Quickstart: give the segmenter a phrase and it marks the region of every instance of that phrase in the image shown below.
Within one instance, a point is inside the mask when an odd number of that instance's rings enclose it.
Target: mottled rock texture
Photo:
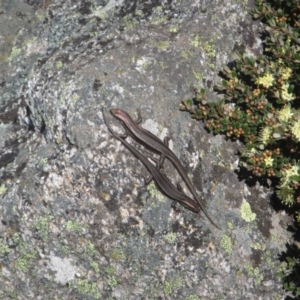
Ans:
[[[172,1],[114,0],[66,1],[52,0],[34,1],[5,0],[0,2],[0,261],[0,299],[282,299],[283,293],[280,280],[276,276],[279,265],[277,258],[290,238],[284,229],[289,220],[283,213],[274,212],[270,204],[270,192],[256,184],[249,186],[237,175],[238,156],[236,152],[240,145],[225,140],[223,136],[213,136],[205,131],[202,123],[190,119],[189,115],[179,111],[180,102],[187,97],[191,97],[194,86],[209,89],[213,101],[217,96],[211,90],[219,80],[218,71],[232,60],[233,52],[241,49],[254,54],[260,51],[259,24],[251,19],[248,12],[253,4],[246,1],[202,1],[198,0]],[[137,107],[141,109],[144,126],[162,138],[167,135],[171,136],[170,145],[185,166],[210,215],[222,229],[218,231],[203,215],[190,212],[179,205],[175,211],[171,206],[171,201],[160,194],[153,185],[143,186],[142,176],[147,176],[147,170],[107,132],[100,109],[103,105],[112,127],[121,132],[120,124],[108,114],[108,108],[118,107],[126,110],[133,116]],[[179,178],[171,165],[166,163],[165,171],[175,183]],[[141,152],[146,150],[129,139]]]

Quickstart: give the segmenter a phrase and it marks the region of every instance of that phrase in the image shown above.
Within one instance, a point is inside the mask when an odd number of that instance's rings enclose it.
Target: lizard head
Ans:
[[[123,121],[127,118],[130,118],[130,116],[124,111],[120,109],[111,109],[110,112],[115,118],[121,121]]]

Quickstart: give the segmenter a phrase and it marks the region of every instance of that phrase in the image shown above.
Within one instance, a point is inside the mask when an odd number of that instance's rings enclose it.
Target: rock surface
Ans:
[[[248,13],[252,4],[245,1],[211,1],[189,0],[184,1],[102,0],[79,1],[37,0],[28,1],[6,0],[0,2],[0,209],[1,213],[0,234],[0,258],[1,264],[0,299],[281,299],[284,295],[280,281],[276,276],[279,266],[278,257],[290,238],[285,229],[290,219],[282,213],[276,213],[270,206],[270,192],[257,184],[249,188],[236,174],[238,159],[236,152],[240,145],[225,140],[223,136],[213,136],[205,131],[202,123],[193,120],[185,113],[179,111],[180,102],[191,95],[194,86],[210,90],[219,79],[218,71],[231,61],[232,52],[241,49],[253,54],[260,52],[259,24],[252,21]],[[171,136],[170,146],[178,156],[187,170],[210,215],[222,229],[218,231],[203,215],[190,212],[179,205],[175,211],[171,206],[171,201],[160,194],[152,184],[144,188],[141,176],[147,176],[147,170],[118,142],[112,138],[103,122],[101,111],[102,105],[113,128],[121,132],[120,124],[108,114],[108,108],[119,107],[134,115],[136,108],[142,109],[143,126],[162,138],[167,135]],[[175,183],[179,178],[170,164],[166,164],[166,171]],[[131,140],[140,150],[145,151]]]

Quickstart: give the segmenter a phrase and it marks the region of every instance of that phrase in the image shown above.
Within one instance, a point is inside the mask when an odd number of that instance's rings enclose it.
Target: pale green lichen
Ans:
[[[18,299],[18,295],[16,291],[9,291],[8,294],[11,299]],[[5,298],[0,298],[3,299]]]
[[[160,50],[164,50],[168,48],[169,46],[169,42],[167,41],[158,41],[160,42],[156,43],[156,48]]]
[[[241,206],[241,215],[242,219],[243,219],[247,222],[251,222],[255,220],[256,218],[256,214],[251,211],[251,208],[249,203],[248,202],[244,202]]]
[[[213,41],[215,40],[211,39],[208,41],[204,42],[203,46],[200,48],[205,51],[205,53],[208,57],[212,58],[216,57],[216,52],[215,47],[213,43],[215,42]]]
[[[164,69],[168,68],[164,62],[162,60],[160,63],[159,61],[159,65],[164,71]]]
[[[88,251],[89,255],[93,256],[97,254],[97,252],[93,243],[89,241],[88,240],[87,245],[86,249],[87,247],[87,253]]]
[[[159,202],[161,202],[165,199],[164,198],[158,191],[154,183],[152,181],[151,183],[147,185],[147,190],[149,193],[151,198],[157,198]],[[155,207],[156,205],[154,201],[152,201],[150,205]]]
[[[118,248],[115,248],[112,253],[111,256],[111,258],[117,261],[123,261],[127,258],[126,257],[122,249]]]
[[[16,232],[12,234],[12,239],[15,244],[19,244],[21,240],[21,234],[17,232]]]
[[[228,228],[228,229],[232,230],[234,227],[233,223],[229,221],[227,224]]]
[[[192,38],[191,43],[191,45],[195,47],[198,47],[200,43],[201,39],[202,38],[198,35],[196,35]]]
[[[194,77],[197,79],[195,80],[202,81],[203,77],[202,74],[197,72],[193,71]]]
[[[266,255],[265,261],[267,266],[270,268],[274,268],[275,267],[275,263],[270,251],[266,251],[265,255]]]
[[[96,273],[99,273],[100,269],[99,264],[96,262],[91,262],[90,265],[92,266]]]
[[[0,186],[0,195],[4,194],[5,193],[7,189],[4,183]]]
[[[167,17],[163,15],[162,14],[162,8],[163,7],[159,6],[155,8],[154,7],[152,17],[153,19],[149,22],[153,25],[158,25],[166,21],[167,21]]]
[[[130,13],[129,15],[125,16],[122,21],[122,23],[126,28],[128,30],[138,25],[139,23],[136,19],[135,21]]]
[[[183,50],[181,53],[181,55],[184,59],[188,60],[189,59],[193,56],[193,53],[192,52],[187,50]]]
[[[244,267],[248,274],[252,277],[253,277],[253,278],[255,285],[260,285],[264,277],[263,276],[260,272],[258,268],[256,266],[254,269],[254,267],[250,265],[247,265]]]
[[[12,60],[20,55],[22,49],[20,48],[12,47],[10,55],[7,59],[8,62],[12,61]]]
[[[10,248],[5,244],[3,243],[3,239],[1,239],[0,242],[0,254],[1,256],[6,254],[10,252]]]
[[[224,235],[221,240],[220,244],[223,249],[224,249],[227,254],[231,254],[232,252],[232,242],[230,237],[226,235]]]
[[[256,250],[264,250],[266,246],[264,245],[266,244],[255,242],[257,243],[252,243],[251,242],[250,247]]]
[[[111,289],[116,287],[118,284],[118,282],[115,276],[111,275],[111,276],[109,275],[107,276],[108,280],[107,278],[107,283],[108,285]]]
[[[80,96],[78,94],[74,93],[71,97],[71,101],[73,102],[77,102],[80,98]]]
[[[181,26],[178,24],[174,24],[176,25],[172,25],[169,30],[171,33],[177,33],[179,30]]]
[[[44,165],[47,164],[48,160],[48,158],[44,157],[46,158],[42,158],[40,159],[40,163]]]
[[[100,6],[98,7],[92,7],[92,10],[91,8],[93,16],[97,17],[103,20],[105,20],[108,16],[107,12],[106,14],[106,9]]]
[[[90,297],[92,297],[96,299],[100,299],[101,298],[101,294],[98,288],[96,283],[91,283],[87,280],[78,280],[77,283],[77,289],[80,294]]]
[[[71,252],[70,248],[66,245],[62,245],[61,248],[62,251],[67,257]]]
[[[31,248],[32,249],[25,249],[23,245],[19,248],[21,249],[21,254],[15,262],[15,266],[17,270],[18,269],[24,272],[26,272],[28,271],[37,255],[37,251]]]
[[[61,61],[57,61],[56,64],[56,68],[59,69],[63,67],[63,62]]]
[[[45,216],[40,216],[35,218],[34,221],[34,225],[39,233],[43,240],[43,241],[47,241],[49,237],[49,223],[54,217],[51,215],[47,215]]]
[[[172,232],[169,233],[163,236],[164,240],[169,243],[171,244],[175,243],[177,236],[177,234]]]
[[[109,266],[104,269],[104,270],[106,274],[110,276],[115,274],[115,269],[111,266]]]
[[[66,230],[70,232],[82,233],[81,232],[83,231],[82,226],[83,225],[80,225],[77,221],[73,221],[69,220],[66,223]]]
[[[135,15],[139,16],[143,16],[143,11],[141,10],[136,10],[135,13]]]
[[[195,295],[190,295],[185,298],[185,300],[200,300],[200,299],[197,295],[193,294]]]
[[[151,60],[146,58],[141,66],[141,67],[145,72],[151,64]]]
[[[174,279],[169,280],[171,281],[166,281],[164,285],[163,291],[164,291],[165,296],[170,296],[171,294],[174,295],[175,291],[176,291],[185,286],[185,285],[182,278],[178,277],[180,278]]]

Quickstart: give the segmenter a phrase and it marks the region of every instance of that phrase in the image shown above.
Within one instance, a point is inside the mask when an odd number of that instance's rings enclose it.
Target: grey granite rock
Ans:
[[[284,295],[280,281],[276,275],[280,266],[277,257],[291,238],[284,230],[290,219],[283,213],[273,211],[269,197],[272,192],[256,184],[250,188],[234,173],[238,163],[236,152],[240,145],[225,140],[223,136],[214,136],[203,130],[203,124],[192,119],[185,113],[179,111],[180,101],[191,96],[193,87],[203,87],[211,91],[214,84],[219,81],[218,71],[231,60],[232,52],[241,49],[254,54],[260,52],[259,23],[253,22],[247,12],[253,4],[242,1],[201,1],[197,0],[175,1],[100,0],[80,1],[13,1],[0,2],[0,209],[1,213],[0,234],[0,299],[281,299]],[[203,214],[195,214],[178,206],[178,210],[171,209],[171,201],[160,194],[152,184],[145,188],[140,177],[148,174],[145,168],[118,142],[112,138],[104,124],[100,110],[103,105],[106,112],[110,108],[119,107],[134,115],[137,106],[141,109],[145,127],[162,138],[171,135],[170,145],[186,167],[199,194],[205,199],[208,212],[221,227],[220,231],[213,227]],[[170,164],[166,164],[166,171],[175,183],[179,178]],[[120,124],[108,115],[113,128],[121,132]],[[210,92],[213,100],[218,96]]]

